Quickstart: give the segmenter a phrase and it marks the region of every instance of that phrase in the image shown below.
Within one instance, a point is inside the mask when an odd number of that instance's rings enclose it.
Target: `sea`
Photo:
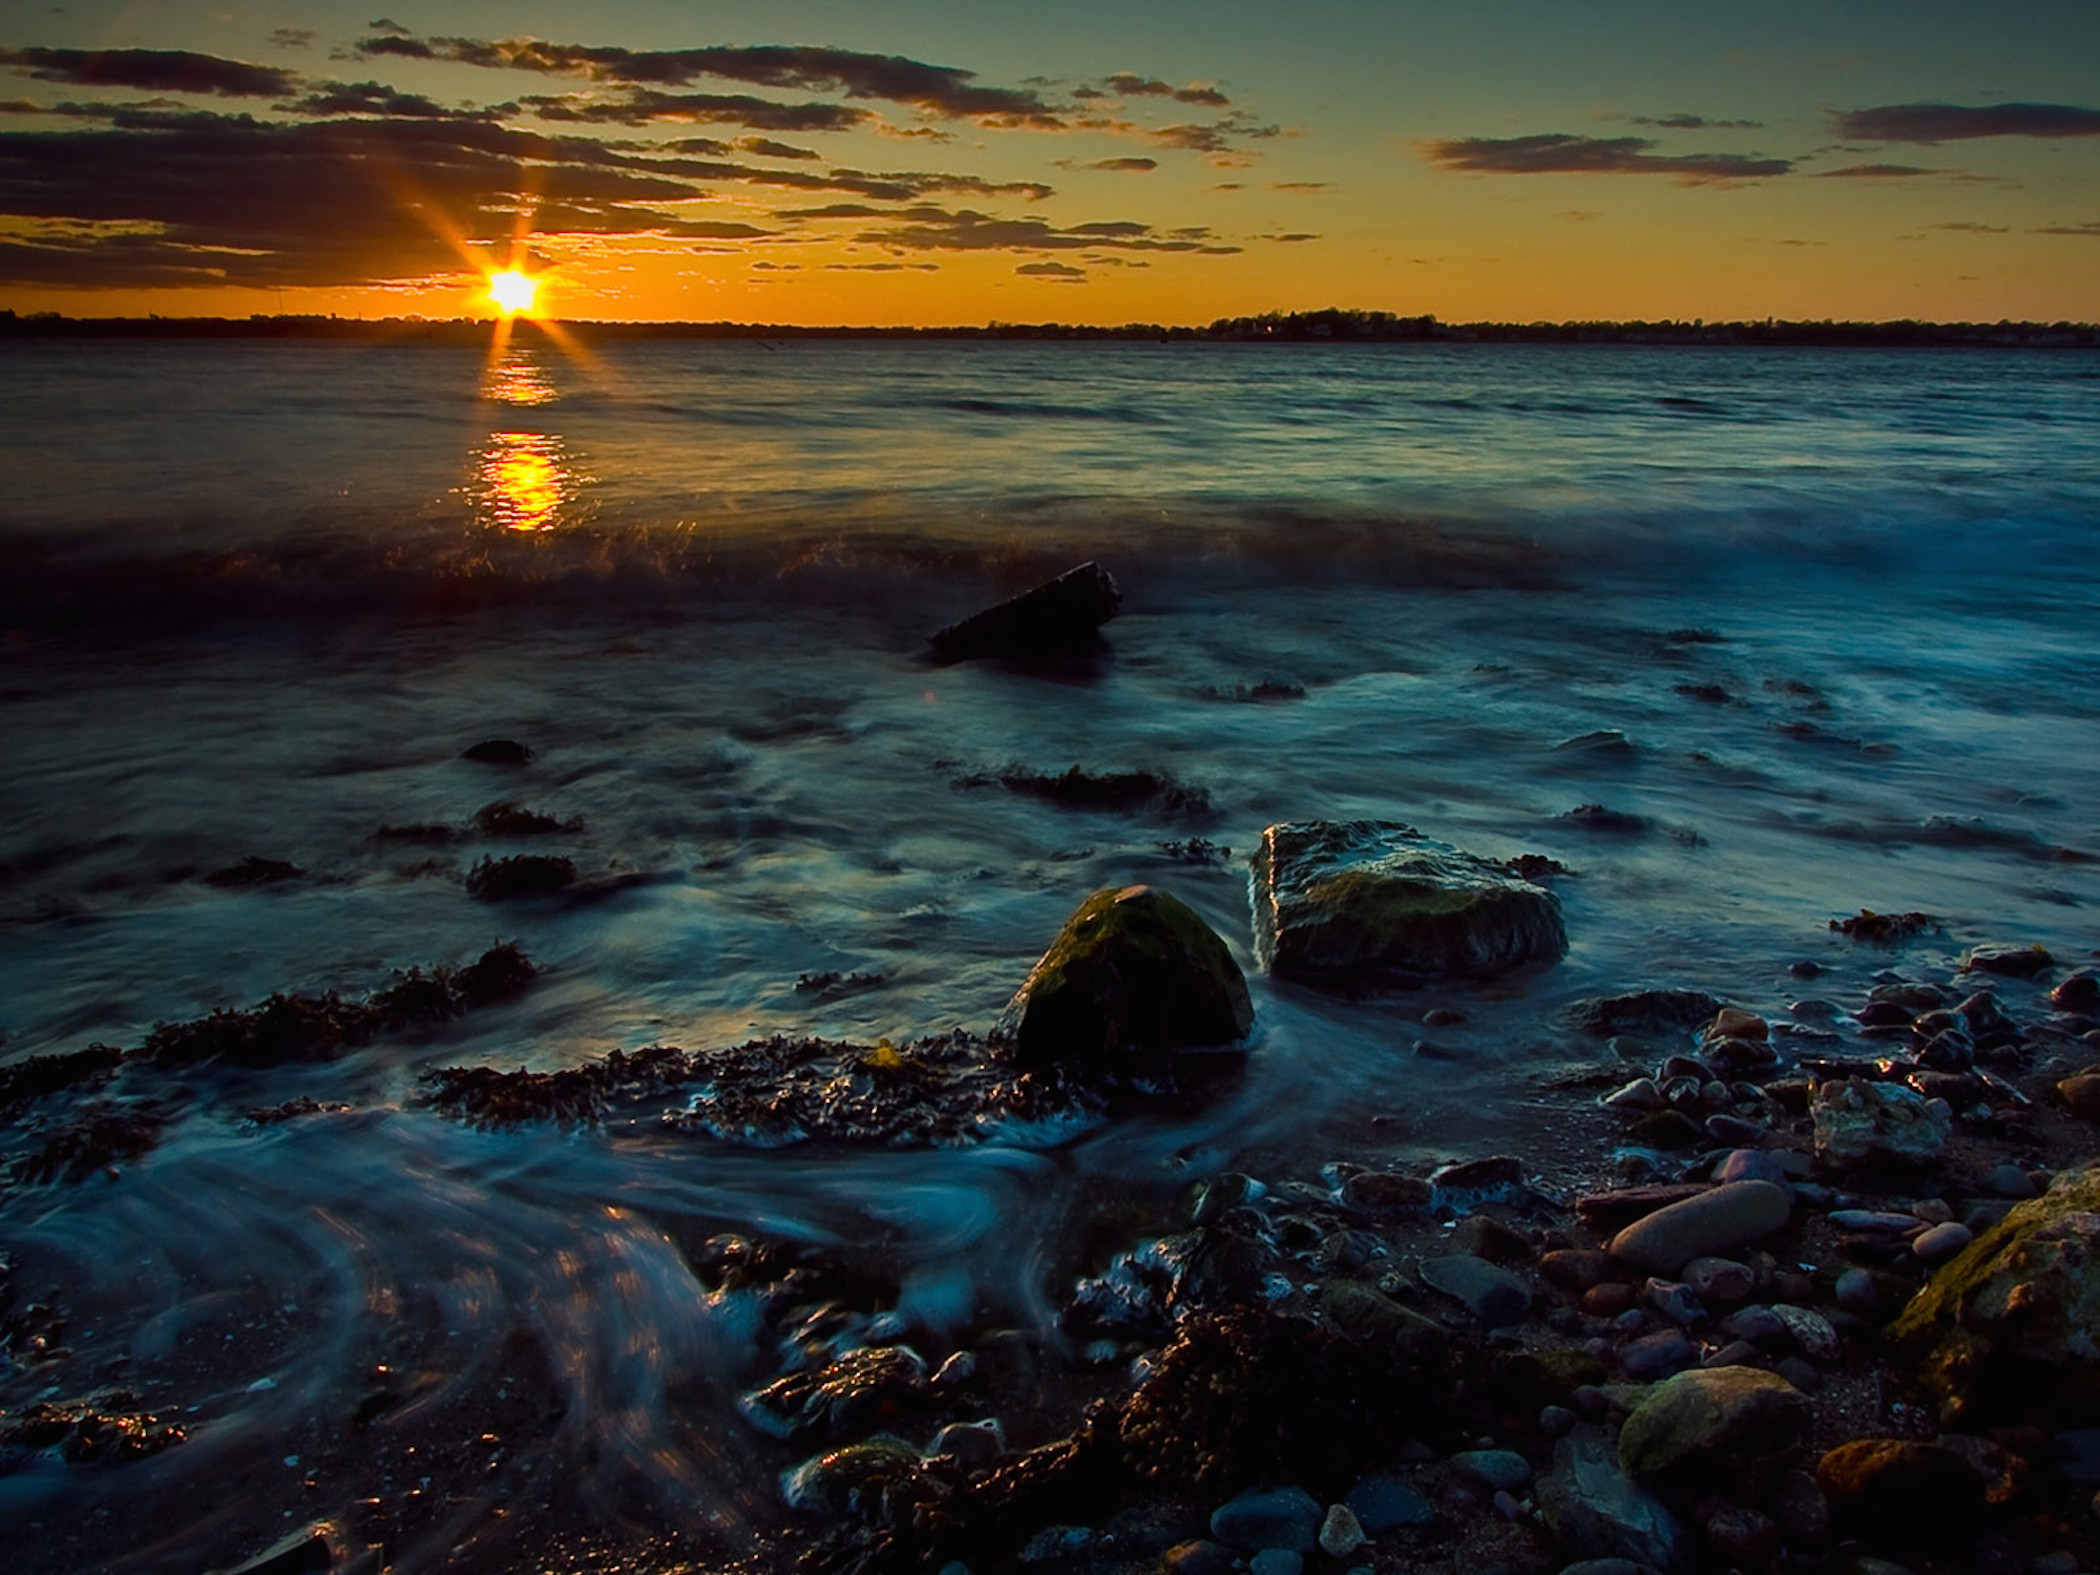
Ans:
[[[1571,1002],[1645,986],[1692,988],[1778,1018],[1806,995],[1853,1006],[1884,972],[1943,979],[1968,945],[2034,942],[2074,965],[2099,947],[2100,362],[2089,351],[967,341],[585,341],[525,324],[490,344],[10,340],[0,361],[0,1063],[112,1044],[284,992],[362,997],[410,967],[457,966],[508,940],[544,970],[517,1000],[291,1068],[193,1074],[155,1107],[157,1144],[85,1178],[0,1189],[0,1409],[124,1390],[188,1438],[135,1463],[82,1466],[17,1446],[0,1461],[0,1526],[44,1570],[230,1566],[316,1520],[391,1516],[393,1569],[589,1567],[591,1514],[633,1538],[698,1527],[728,1561],[788,1521],[777,1478],[797,1454],[748,1425],[736,1398],[778,1366],[748,1305],[696,1279],[692,1243],[720,1235],[880,1251],[897,1281],[895,1317],[933,1361],[996,1328],[1077,1365],[1059,1311],[1102,1232],[1225,1170],[1302,1178],[1507,1153],[1572,1178],[1602,1161],[1540,1090],[1613,1052],[1567,1027]],[[441,1066],[558,1069],[657,1044],[717,1050],[778,1034],[893,1043],[990,1026],[1066,917],[1094,889],[1142,882],[1172,891],[1217,929],[1249,977],[1257,1024],[1236,1073],[1196,1098],[934,1148],[717,1140],[649,1122],[476,1129],[429,1108],[424,1075]],[[1484,984],[1340,995],[1268,977],[1252,948],[1247,857],[1271,822],[1393,820],[1489,858],[1550,857],[1571,946],[1559,964]],[[1124,593],[1094,655],[1050,664],[933,660],[934,629],[1089,559]],[[474,864],[521,853],[572,859],[574,889],[510,902],[470,891]],[[1007,786],[1073,768],[1170,780],[1157,800],[1078,805]],[[1859,911],[1930,914],[1935,925],[1891,951],[1832,929]],[[553,831],[481,831],[476,814],[505,803],[550,817]],[[491,738],[527,745],[522,767],[461,758]],[[535,1409],[518,1409],[517,1341],[531,1344]],[[12,1155],[36,1147],[35,1110],[7,1117]]]

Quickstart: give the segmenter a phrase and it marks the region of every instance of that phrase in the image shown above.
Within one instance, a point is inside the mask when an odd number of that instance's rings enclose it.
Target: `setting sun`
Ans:
[[[506,270],[490,276],[486,297],[507,316],[530,312],[534,307],[539,287],[537,280],[517,270]]]

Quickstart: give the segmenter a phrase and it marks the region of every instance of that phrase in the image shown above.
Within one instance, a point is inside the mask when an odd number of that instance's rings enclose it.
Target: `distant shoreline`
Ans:
[[[2100,323],[1993,323],[1677,320],[1454,324],[1423,316],[1329,309],[1222,319],[1203,326],[1134,323],[1117,326],[1003,323],[930,327],[819,326],[725,322],[610,322],[563,320],[562,333],[589,342],[668,340],[838,340],[1151,341],[1177,343],[1610,344],[1679,346],[2100,349]],[[495,327],[493,319],[353,318],[312,315],[258,315],[247,317],[81,317],[0,310],[0,339],[275,339],[481,344]]]

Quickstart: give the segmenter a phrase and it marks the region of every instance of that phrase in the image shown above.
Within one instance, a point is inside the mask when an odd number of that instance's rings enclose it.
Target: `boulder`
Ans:
[[[1262,961],[1272,972],[1320,984],[1379,982],[1415,983],[1496,974],[1526,963],[1555,961],[1568,947],[1557,899],[1550,891],[1507,874],[1501,867],[1395,823],[1367,821],[1278,823],[1267,828],[1253,860],[1256,942]]]
[[[1691,1550],[1688,1533],[1659,1499],[1626,1476],[1606,1443],[1593,1437],[1569,1436],[1556,1443],[1551,1471],[1538,1480],[1533,1496],[1542,1517],[1565,1554],[1575,1560],[1623,1559],[1659,1572],[1681,1569],[1688,1563]]]
[[[2014,1205],[2005,1217],[1934,1274],[1888,1330],[1895,1349],[1914,1360],[1919,1381],[1940,1404],[1944,1420],[1970,1425],[2032,1422],[2056,1429],[2100,1425],[2100,1170],[2066,1172],[2045,1195]]]
[[[1768,1180],[1732,1181],[1673,1203],[1637,1219],[1614,1236],[1607,1249],[1615,1259],[1655,1275],[1674,1275],[1693,1259],[1718,1255],[1759,1240],[1787,1224],[1792,1202],[1784,1189]]]
[[[1937,1161],[1945,1147],[1952,1123],[1947,1111],[1904,1085],[1849,1078],[1822,1083],[1816,1090],[1812,1110],[1816,1156],[1823,1164],[1841,1170],[1923,1166]]]
[[[852,1514],[874,1520],[888,1491],[912,1479],[921,1467],[918,1452],[898,1438],[880,1436],[814,1457],[784,1475],[781,1483],[787,1503],[796,1510],[833,1516]]]
[[[1817,1464],[1815,1478],[1826,1499],[1839,1532],[1914,1550],[1935,1550],[1972,1538],[1984,1511],[1984,1482],[1959,1452],[1932,1443],[1874,1437],[1844,1442],[1826,1453]]]
[[[929,638],[939,658],[951,662],[986,656],[1022,659],[1085,652],[1098,642],[1100,626],[1114,616],[1122,598],[1113,576],[1091,560],[1025,592],[937,631]]]
[[[1078,908],[1015,995],[998,1027],[1026,1064],[1066,1063],[1105,1071],[1123,1064],[1132,1054],[1228,1044],[1245,1038],[1254,1017],[1245,981],[1225,944],[1195,912],[1171,895],[1143,885],[1097,891]]]
[[[1666,1491],[1690,1491],[1725,1484],[1737,1490],[1752,1482],[1803,1438],[1811,1418],[1808,1400],[1781,1376],[1754,1367],[1693,1368],[1659,1383],[1628,1416],[1619,1439],[1619,1463],[1631,1478]]]

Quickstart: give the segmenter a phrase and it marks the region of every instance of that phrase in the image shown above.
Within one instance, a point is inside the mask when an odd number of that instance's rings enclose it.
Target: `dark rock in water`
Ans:
[[[2051,992],[2049,999],[2058,1010],[2092,1015],[2100,1012],[2100,971],[2088,966],[2079,969],[2066,976]],[[1972,1018],[1972,1025],[1980,1035],[1984,1030],[1976,1026]]]
[[[1089,561],[1017,596],[939,630],[929,638],[939,658],[950,662],[980,657],[1031,658],[1084,652],[1098,643],[1100,626],[1114,616],[1122,598],[1114,578],[1097,563]]]
[[[483,764],[500,765],[525,765],[534,758],[533,751],[522,743],[508,739],[489,739],[477,743],[462,751],[458,758]]]
[[[1387,1172],[1366,1171],[1350,1176],[1340,1188],[1340,1200],[1345,1208],[1373,1215],[1394,1214],[1426,1209],[1432,1204],[1434,1194],[1431,1185],[1420,1178]]]
[[[1863,908],[1857,916],[1829,921],[1829,928],[1856,941],[1866,941],[1887,945],[1938,927],[1938,921],[1931,915],[1916,911],[1897,914],[1882,914]]]
[[[573,861],[565,857],[542,855],[519,855],[500,859],[483,858],[466,876],[466,886],[470,894],[484,901],[500,901],[546,895],[571,885],[577,876]]]
[[[35,1186],[59,1181],[78,1182],[139,1157],[156,1147],[167,1118],[162,1111],[144,1106],[97,1102],[44,1129],[42,1145],[32,1153],[17,1159],[10,1168],[10,1179]]]
[[[307,872],[289,862],[250,855],[237,864],[211,872],[203,878],[207,884],[222,888],[238,888],[277,884],[303,877]]]
[[[871,1521],[882,1517],[887,1501],[901,1488],[907,1488],[918,1475],[922,1463],[916,1450],[895,1438],[879,1437],[817,1456],[790,1472],[784,1482],[784,1495],[792,1509],[836,1517],[850,1515]]]
[[[1192,817],[1206,815],[1211,809],[1209,795],[1203,788],[1178,782],[1170,776],[1146,770],[1115,772],[1088,772],[1076,763],[1062,773],[1040,772],[1016,763],[991,773],[979,772],[956,778],[951,785],[964,790],[998,784],[1009,791],[1071,807],[1118,810],[1150,805],[1171,814]]]
[[[1336,1278],[1326,1283],[1321,1301],[1328,1324],[1345,1337],[1370,1344],[1381,1350],[1415,1351],[1427,1355],[1449,1338],[1441,1325],[1397,1303],[1373,1287],[1357,1281]]]
[[[743,1398],[739,1408],[753,1424],[776,1437],[833,1439],[872,1423],[886,1420],[927,1393],[928,1375],[925,1362],[907,1346],[856,1348],[825,1367],[794,1372]]]
[[[2019,946],[2006,944],[1992,944],[1974,947],[1964,954],[1959,965],[1961,971],[1990,973],[2003,976],[2027,978],[2046,971],[2055,966],[2055,958],[2040,945]]]
[[[1585,803],[1556,817],[1558,823],[1573,829],[1603,834],[1629,835],[1647,831],[1651,826],[1646,817],[1611,809],[1599,803]]]
[[[521,837],[577,832],[583,828],[580,819],[563,820],[540,812],[530,810],[509,801],[502,801],[485,806],[475,814],[476,827],[485,835],[497,837]]]
[[[1539,1482],[1535,1495],[1542,1518],[1567,1555],[1578,1560],[1620,1559],[1654,1571],[1677,1571],[1689,1563],[1690,1537],[1662,1501],[1627,1477],[1605,1442],[1586,1436],[1562,1438],[1555,1446],[1552,1469]]]
[[[1496,974],[1526,963],[1557,960],[1568,946],[1556,896],[1491,864],[1394,822],[1285,822],[1269,826],[1253,859],[1256,941],[1264,962],[1275,973],[1326,985],[1381,980],[1415,982]]]
[[[338,1557],[336,1529],[331,1523],[322,1522],[290,1534],[256,1556],[225,1571],[222,1575],[325,1575],[335,1568]]]
[[[372,833],[374,840],[424,845],[447,845],[459,839],[461,833],[452,826],[440,823],[413,823],[403,824],[383,823]]]
[[[1943,1418],[1966,1425],[2020,1422],[2062,1427],[2087,1426],[2100,1416],[2100,1357],[2091,1332],[2100,1326],[2100,1171],[2069,1173],[2041,1197],[2020,1203],[1953,1260],[1940,1267],[1887,1332],[1893,1345],[1914,1360],[1923,1385],[1941,1404]]]
[[[1011,1001],[999,1027],[1025,1065],[1067,1064],[1106,1070],[1124,1069],[1133,1054],[1229,1044],[1243,1039],[1252,1027],[1253,1011],[1244,979],[1224,942],[1189,907],[1165,892],[1139,885],[1096,892],[1075,912]]]
[[[1952,1449],[1917,1441],[1881,1438],[1850,1440],[1824,1454],[1814,1472],[1840,1533],[1869,1538],[1872,1542],[1920,1551],[1943,1548],[1951,1541],[1965,1542],[1977,1530],[1984,1508],[1984,1484],[1969,1463]]]
[[[1657,989],[1579,1001],[1568,1009],[1570,1018],[1584,1031],[1599,1038],[1619,1034],[1660,1033],[1697,1026],[1714,1018],[1724,1004],[1707,994],[1693,990]]]

